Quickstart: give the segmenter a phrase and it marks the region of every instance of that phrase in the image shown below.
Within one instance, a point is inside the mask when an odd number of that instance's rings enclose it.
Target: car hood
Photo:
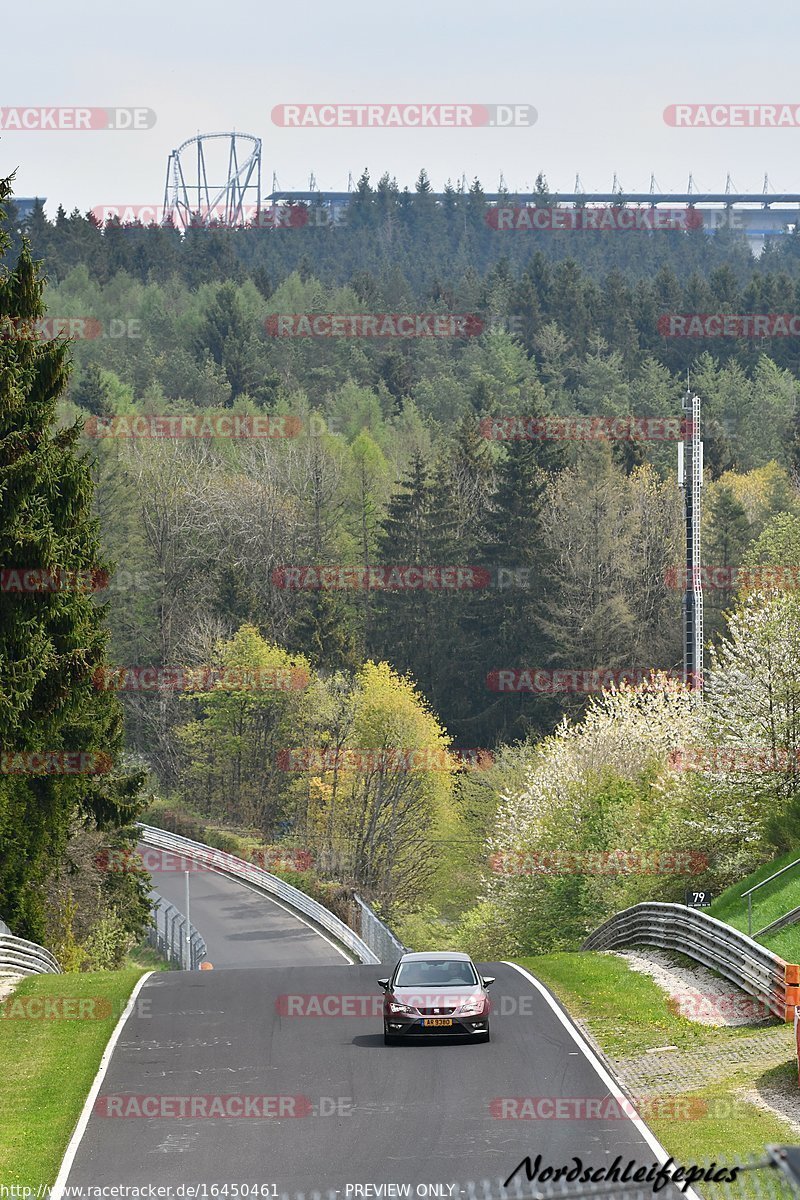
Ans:
[[[395,987],[391,993],[397,1001],[416,1007],[430,1007],[447,1006],[451,1007],[462,1003],[472,996],[485,994],[484,989],[479,985],[457,984],[432,987]]]

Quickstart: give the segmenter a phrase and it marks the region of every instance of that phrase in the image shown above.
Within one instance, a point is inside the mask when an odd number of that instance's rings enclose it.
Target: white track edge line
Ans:
[[[133,1010],[140,991],[145,984],[156,971],[147,971],[136,983],[127,1004],[116,1025],[103,1052],[97,1072],[62,1161],[57,1178],[50,1192],[50,1200],[60,1200],[80,1144],[92,1113],[93,1106],[108,1069],[114,1049],[128,1018]]]
[[[619,1085],[582,1035],[571,1019],[563,1010],[544,984],[524,968],[517,964],[506,960],[501,960],[529,980],[542,995],[600,1078],[608,1087],[613,1097],[629,1107],[635,1107],[621,1089]],[[637,1115],[628,1115],[631,1122],[658,1158],[661,1165],[669,1160],[676,1161],[665,1149],[642,1119]],[[693,1188],[687,1188],[683,1194],[691,1200],[700,1200]],[[680,1188],[680,1180],[675,1186]]]

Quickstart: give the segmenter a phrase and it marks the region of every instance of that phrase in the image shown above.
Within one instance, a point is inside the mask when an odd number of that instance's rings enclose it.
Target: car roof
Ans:
[[[454,952],[450,951],[436,952],[432,951],[430,952],[410,952],[405,954],[400,958],[399,962],[428,960],[432,959],[443,960],[464,961],[471,962],[469,955],[461,952]]]

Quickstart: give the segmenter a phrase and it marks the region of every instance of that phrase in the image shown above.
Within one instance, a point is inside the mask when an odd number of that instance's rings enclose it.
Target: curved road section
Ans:
[[[214,968],[290,966],[296,964],[340,965],[351,960],[320,932],[278,903],[250,886],[198,864],[198,869],[189,872],[190,908],[191,921],[205,939],[208,960]],[[153,889],[181,911],[185,911],[185,877],[183,871],[157,870],[148,865],[153,881]],[[140,845],[146,864],[157,861],[159,852]]]
[[[557,1168],[578,1156],[587,1167],[610,1167],[616,1157],[648,1167],[666,1157],[647,1128],[625,1114],[614,1084],[542,984],[507,964],[485,964],[483,972],[494,975],[492,1042],[382,1045],[380,967],[350,966],[322,937],[244,886],[206,871],[192,877],[192,920],[206,939],[215,971],[154,973],[143,986],[121,1032],[76,1149],[68,1186],[162,1187],[161,1197],[231,1196],[275,1197],[331,1191],[333,1200],[377,1200],[407,1196],[468,1197],[467,1180],[505,1180],[527,1154]],[[183,877],[157,880],[158,889],[179,906]],[[248,970],[231,965],[247,960]]]

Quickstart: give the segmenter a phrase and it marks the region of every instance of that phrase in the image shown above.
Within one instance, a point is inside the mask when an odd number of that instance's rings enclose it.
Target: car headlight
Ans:
[[[403,1013],[408,1014],[415,1014],[416,1010],[412,1007],[395,1001],[389,1001],[387,1004],[388,1011],[393,1014]]]
[[[483,996],[475,996],[467,999],[462,1005],[459,1010],[459,1014],[465,1016],[483,1014],[485,1003]]]

